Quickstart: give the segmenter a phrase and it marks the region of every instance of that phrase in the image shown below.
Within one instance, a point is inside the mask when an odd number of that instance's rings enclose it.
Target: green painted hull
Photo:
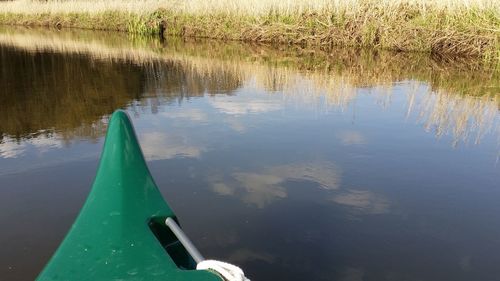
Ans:
[[[139,145],[132,125],[126,113],[117,110],[111,117],[99,168],[91,191],[79,215],[61,245],[38,277],[38,281],[59,280],[126,280],[199,281],[221,281],[219,277],[211,272],[192,270],[194,263],[174,236],[163,223],[167,217],[176,217],[173,212],[163,199],[148,169]]]

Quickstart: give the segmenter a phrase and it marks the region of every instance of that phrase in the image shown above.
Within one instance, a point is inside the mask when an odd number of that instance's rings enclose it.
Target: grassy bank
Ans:
[[[191,37],[198,37],[248,41],[290,45],[295,44],[306,47],[318,47],[324,50],[329,50],[336,46],[366,46],[401,51],[414,51],[445,55],[473,57],[497,68],[500,64],[500,1],[492,0],[454,0],[442,1],[420,0],[365,0],[327,1],[321,0],[297,1],[262,0],[241,2],[234,0],[206,0],[164,1],[150,0],[138,1],[94,0],[56,1],[50,0],[46,2],[18,0],[0,3],[0,23],[14,25],[33,25],[114,30],[143,34],[158,34]]]

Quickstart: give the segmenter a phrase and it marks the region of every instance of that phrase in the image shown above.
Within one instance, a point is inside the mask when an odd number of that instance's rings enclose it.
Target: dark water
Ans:
[[[164,196],[176,212],[185,230],[205,256],[240,264],[252,280],[337,280],[342,281],[415,280],[474,280],[489,281],[500,280],[500,149],[499,78],[497,74],[476,69],[472,63],[410,55],[347,50],[326,54],[316,51],[282,50],[233,43],[164,41],[126,37],[122,35],[73,31],[0,29],[0,280],[33,280],[55,250],[82,206],[94,177],[109,115],[117,108],[125,108],[131,115],[150,168]]]

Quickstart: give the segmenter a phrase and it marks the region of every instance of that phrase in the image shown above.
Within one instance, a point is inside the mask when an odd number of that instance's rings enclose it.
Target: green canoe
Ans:
[[[222,281],[218,275],[205,270],[193,270],[196,264],[172,230],[165,225],[165,219],[170,218],[176,219],[173,212],[163,199],[148,169],[139,145],[132,125],[126,113],[118,110],[111,117],[98,171],[91,191],[78,217],[65,238],[49,262],[37,278],[38,281],[57,280],[120,280],[205,281]]]

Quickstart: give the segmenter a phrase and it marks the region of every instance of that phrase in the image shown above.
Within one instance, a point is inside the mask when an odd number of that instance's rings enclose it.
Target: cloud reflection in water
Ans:
[[[40,135],[35,137],[18,141],[14,139],[8,137],[4,138],[0,145],[0,158],[17,158],[25,154],[29,149],[33,149],[34,152],[38,154],[45,153],[52,149],[57,149],[63,147],[63,142],[59,137],[55,135],[49,136],[44,135]]]
[[[390,206],[389,201],[385,198],[370,191],[366,190],[354,190],[350,189],[343,192],[339,194],[334,196],[331,200],[335,203],[354,208],[356,210],[366,214],[380,214],[387,213]]]
[[[212,186],[212,190],[217,193],[224,196],[237,196],[244,202],[262,208],[276,200],[288,197],[288,194],[285,185],[287,181],[306,181],[315,183],[320,189],[333,190],[338,189],[340,184],[340,171],[333,163],[325,161],[317,161],[315,162],[295,163],[283,165],[279,165],[265,168],[263,172],[238,172],[232,173],[228,180],[221,176],[212,176],[208,179]]]
[[[140,133],[140,142],[144,155],[147,160],[164,160],[178,157],[199,158],[204,148],[198,146],[191,143],[186,137],[179,135],[169,135],[165,133],[157,132]]]
[[[230,115],[241,115],[255,113],[262,113],[280,110],[283,106],[275,100],[270,100],[250,98],[244,99],[235,100],[235,97],[219,97],[211,101],[212,106],[222,113]]]

